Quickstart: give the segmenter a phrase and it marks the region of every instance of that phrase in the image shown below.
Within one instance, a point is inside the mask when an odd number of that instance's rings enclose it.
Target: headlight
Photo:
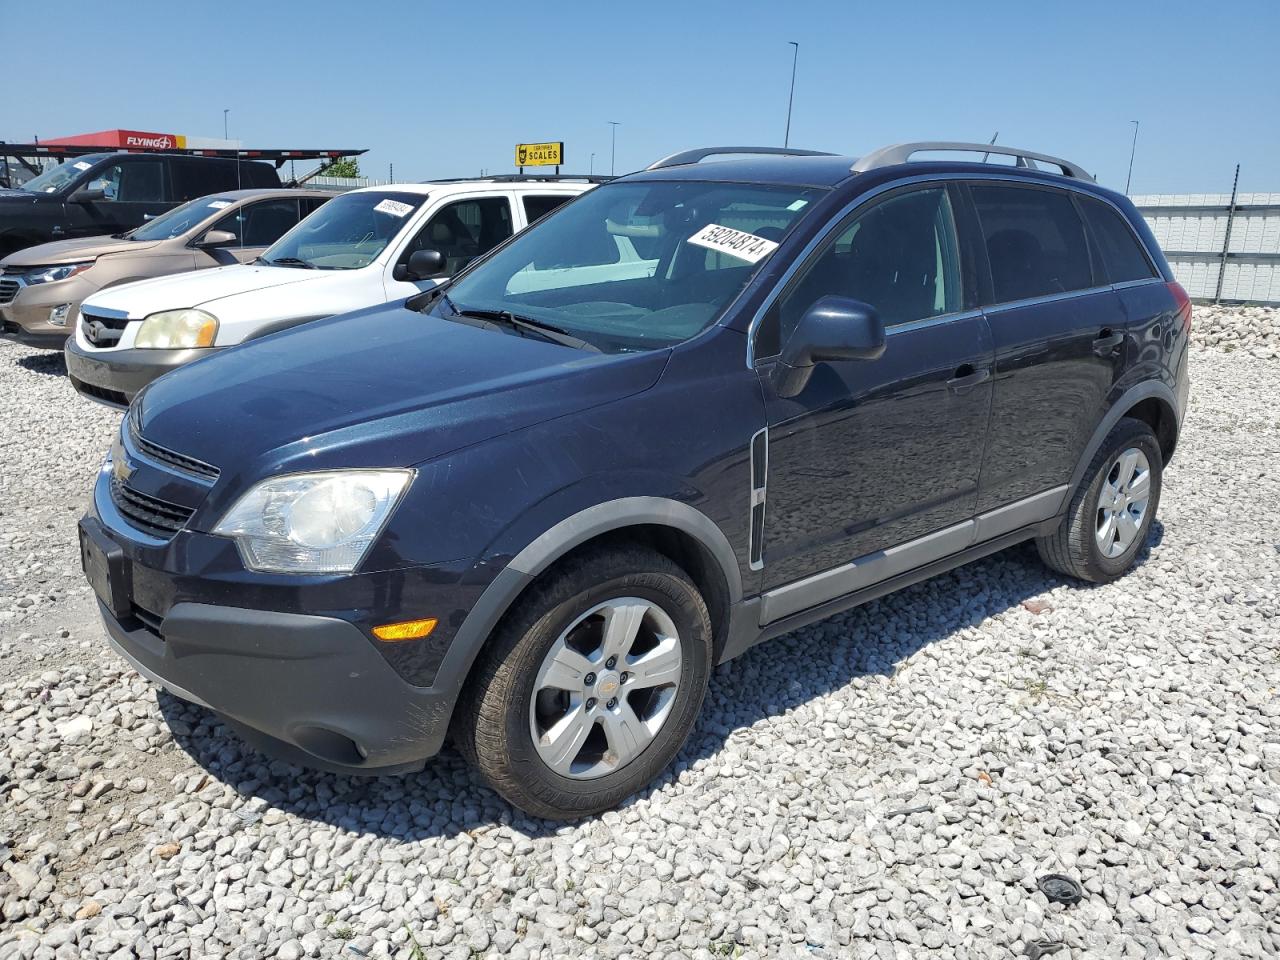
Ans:
[[[138,348],[165,348],[169,349],[207,347],[213,344],[218,328],[218,319],[205,311],[194,309],[182,309],[153,314],[145,318],[135,340],[134,346]]]
[[[244,564],[252,569],[267,572],[309,574],[353,572],[383,528],[414,472],[407,470],[350,470],[286,475],[262,481],[241,497],[211,532],[235,539]]]
[[[83,272],[93,266],[95,261],[89,261],[36,268],[26,274],[24,279],[28,285],[35,285],[67,279]]]

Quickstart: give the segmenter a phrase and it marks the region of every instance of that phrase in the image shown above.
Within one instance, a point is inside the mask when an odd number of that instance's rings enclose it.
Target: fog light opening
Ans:
[[[51,325],[65,327],[71,303],[54,306],[50,311],[48,321]]]
[[[437,625],[437,618],[424,618],[404,621],[374,627],[372,632],[378,639],[391,642],[420,639],[428,637]]]

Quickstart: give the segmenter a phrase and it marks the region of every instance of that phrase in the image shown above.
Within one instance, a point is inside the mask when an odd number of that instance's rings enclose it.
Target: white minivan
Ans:
[[[142,281],[104,290],[86,299],[65,349],[68,371],[76,390],[98,402],[123,408],[150,380],[208,353],[302,323],[408,297],[434,285],[543,215],[607,178],[513,176],[362,188],[337,196],[296,225],[252,263]],[[627,238],[617,238],[618,260],[612,268],[635,276],[652,275],[656,261],[644,260]]]

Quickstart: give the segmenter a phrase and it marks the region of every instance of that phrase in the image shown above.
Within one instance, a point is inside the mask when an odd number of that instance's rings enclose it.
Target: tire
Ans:
[[[525,812],[547,819],[575,819],[610,809],[648,784],[669,764],[687,738],[702,704],[712,664],[712,632],[706,603],[684,570],[658,552],[635,545],[591,551],[568,561],[534,585],[502,623],[477,660],[459,706],[454,736],[462,753],[496,792]],[[623,636],[633,622],[635,642],[607,669],[609,651],[620,649],[606,638]],[[577,654],[593,667],[588,673],[563,672],[562,663],[581,668]],[[574,736],[549,744],[553,735],[568,729]],[[559,768],[552,767],[548,754],[565,754]],[[586,726],[591,725],[580,748],[572,746]]]
[[[1035,541],[1041,560],[1053,570],[1084,581],[1102,583],[1113,581],[1128,571],[1146,541],[1158,508],[1162,483],[1163,460],[1159,444],[1150,426],[1141,421],[1127,417],[1121,419],[1107,436],[1086,470],[1071,500],[1065,518],[1054,533]],[[1120,472],[1128,470],[1126,457],[1131,451],[1139,451],[1134,465],[1139,468],[1144,458],[1147,466],[1146,502],[1131,541],[1116,532],[1108,552],[1101,544],[1107,541],[1105,524],[1108,513],[1120,514],[1127,510],[1132,519],[1133,503],[1120,510],[1109,509],[1122,501],[1103,502],[1104,487],[1110,493],[1126,481]],[[1142,486],[1135,481],[1128,492],[1120,491],[1128,498]]]

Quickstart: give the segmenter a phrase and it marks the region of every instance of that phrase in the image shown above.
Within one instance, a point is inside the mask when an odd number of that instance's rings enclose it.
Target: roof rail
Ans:
[[[508,183],[525,182],[575,182],[604,183],[616,178],[610,175],[578,174],[498,174],[489,176],[445,178],[419,181],[423,183],[486,182]]]
[[[653,170],[679,165],[696,163],[710,156],[742,154],[758,155],[813,156],[833,156],[828,152],[782,147],[723,146],[719,147],[696,148],[675,153],[656,161],[644,169]]]
[[[861,157],[851,168],[851,172],[860,173],[882,167],[906,163],[914,154],[924,152],[967,152],[1016,157],[1016,166],[1031,169],[1039,169],[1032,161],[1037,161],[1058,167],[1063,175],[1070,178],[1093,181],[1093,177],[1082,167],[1068,160],[1032,151],[990,144],[940,142],[915,142],[887,146]]]

